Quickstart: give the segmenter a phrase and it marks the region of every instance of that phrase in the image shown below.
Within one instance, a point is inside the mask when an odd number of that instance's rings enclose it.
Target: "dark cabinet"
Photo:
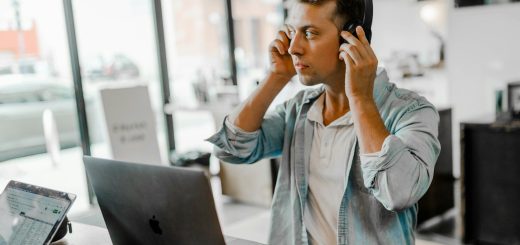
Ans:
[[[462,237],[465,242],[476,244],[520,244],[520,122],[492,123],[477,123],[469,122],[461,124],[461,182],[460,189],[461,206],[460,215]]]

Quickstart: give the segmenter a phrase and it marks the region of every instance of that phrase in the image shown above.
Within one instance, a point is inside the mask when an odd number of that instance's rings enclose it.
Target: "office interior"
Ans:
[[[286,0],[113,0],[109,1],[45,0],[0,0],[0,186],[2,190],[11,179],[76,194],[77,199],[67,216],[75,223],[106,228],[84,169],[82,155],[199,169],[205,171],[210,179],[222,229],[225,234],[265,244],[268,240],[270,208],[276,177],[278,159],[265,159],[253,165],[239,166],[221,162],[212,153],[212,145],[205,140],[219,129],[226,114],[253,92],[266,73],[268,66],[267,47],[287,17]],[[417,244],[520,244],[519,180],[520,148],[520,45],[520,2],[513,0],[374,0],[374,12],[372,45],[381,66],[387,70],[391,81],[399,87],[417,92],[435,105],[440,115],[439,134],[442,150],[436,165],[434,178],[429,190],[418,204]],[[277,105],[290,98],[305,87],[294,78],[274,101]],[[129,142],[142,140],[153,143],[129,153],[117,147]],[[115,94],[117,103],[109,103],[110,91],[122,91],[133,88],[139,99],[129,94]],[[116,111],[126,111],[114,117]]]

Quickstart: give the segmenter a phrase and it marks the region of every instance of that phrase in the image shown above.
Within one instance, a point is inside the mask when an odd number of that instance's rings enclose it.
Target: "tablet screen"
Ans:
[[[48,189],[11,180],[0,197],[0,245],[37,244],[48,244],[59,226],[76,197],[75,195]]]

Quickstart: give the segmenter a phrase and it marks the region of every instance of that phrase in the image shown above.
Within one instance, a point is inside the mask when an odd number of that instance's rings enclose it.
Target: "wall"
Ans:
[[[404,0],[373,0],[374,10],[372,46],[379,60],[382,61],[389,58],[393,51],[401,51],[414,52],[424,56],[431,52],[435,52],[439,42],[433,37],[428,27],[420,18],[420,9],[425,4],[414,1]]]
[[[484,115],[494,115],[494,89],[504,87],[507,81],[520,80],[520,3],[460,8],[454,8],[452,0],[442,0],[447,7],[446,38],[446,69],[449,86],[449,97],[453,110],[453,132],[454,174],[459,177],[460,152],[459,122]],[[433,51],[437,44],[429,29],[421,20],[419,16],[420,9],[426,3],[406,0],[374,0],[373,40],[372,45],[379,59],[383,62],[396,50],[404,50],[418,53],[424,56]]]
[[[454,173],[458,176],[460,160],[459,125],[461,121],[479,117],[483,115],[494,115],[494,89],[501,86],[505,81],[516,80],[520,82],[520,3],[511,4],[451,9],[449,14],[448,25],[447,64],[448,77],[450,86],[450,95],[453,107],[454,159]]]

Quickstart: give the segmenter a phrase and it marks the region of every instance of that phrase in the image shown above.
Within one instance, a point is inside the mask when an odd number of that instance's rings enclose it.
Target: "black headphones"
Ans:
[[[358,39],[355,29],[358,26],[362,26],[368,41],[371,42],[372,33],[371,28],[373,16],[373,5],[372,0],[363,0],[364,5],[363,8],[364,9],[363,14],[363,18],[361,19],[352,19],[350,20],[344,25],[343,30],[352,33]],[[342,43],[347,42],[342,38],[340,38]]]

